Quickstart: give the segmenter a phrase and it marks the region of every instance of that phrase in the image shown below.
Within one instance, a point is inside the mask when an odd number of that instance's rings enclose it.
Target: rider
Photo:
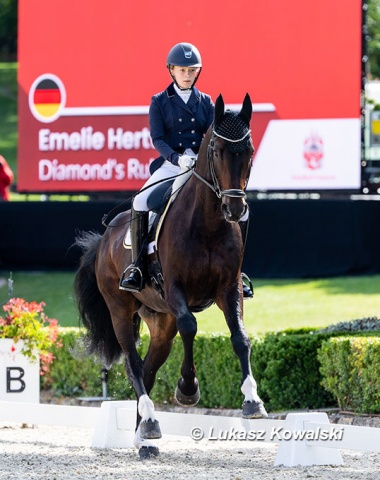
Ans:
[[[123,290],[138,292],[143,288],[143,280],[142,269],[146,253],[142,249],[148,230],[148,218],[149,210],[147,201],[152,189],[145,189],[149,185],[176,175],[193,167],[203,137],[212,123],[214,116],[214,105],[210,96],[199,91],[195,86],[202,69],[201,55],[196,47],[189,43],[181,42],[172,47],[168,54],[166,64],[173,81],[165,90],[153,96],[149,111],[150,133],[154,147],[161,155],[150,164],[151,176],[145,184],[143,189],[134,198],[132,207],[130,228],[131,232],[132,264],[121,277],[119,287]],[[244,298],[249,298],[253,296],[252,291],[243,283]],[[124,278],[126,272],[130,275]]]

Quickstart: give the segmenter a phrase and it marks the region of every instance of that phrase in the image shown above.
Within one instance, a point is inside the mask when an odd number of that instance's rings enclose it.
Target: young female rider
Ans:
[[[150,134],[155,148],[161,156],[152,162],[150,168],[151,176],[140,193],[135,196],[132,207],[130,228],[131,232],[132,256],[133,264],[126,270],[129,276],[124,278],[125,272],[120,281],[120,289],[137,292],[143,288],[143,280],[142,269],[145,253],[141,250],[148,232],[148,211],[147,200],[152,190],[146,187],[161,180],[178,175],[182,171],[192,168],[202,140],[214,118],[214,105],[210,96],[199,91],[195,86],[200,74],[202,67],[201,55],[196,47],[189,43],[178,43],[169,51],[166,64],[173,81],[166,90],[153,96],[149,111]],[[249,299],[253,295],[250,289],[243,282],[244,297]]]

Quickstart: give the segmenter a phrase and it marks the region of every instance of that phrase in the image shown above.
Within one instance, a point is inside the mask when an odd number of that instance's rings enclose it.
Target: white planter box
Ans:
[[[40,399],[40,364],[39,359],[35,361],[31,361],[21,353],[23,343],[21,340],[16,343],[11,339],[0,339],[0,401],[9,401],[35,403],[39,403]]]

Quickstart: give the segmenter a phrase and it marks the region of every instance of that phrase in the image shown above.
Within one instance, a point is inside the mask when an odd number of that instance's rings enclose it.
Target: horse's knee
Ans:
[[[197,324],[195,316],[191,313],[177,317],[177,328],[182,338],[194,338],[197,332]]]

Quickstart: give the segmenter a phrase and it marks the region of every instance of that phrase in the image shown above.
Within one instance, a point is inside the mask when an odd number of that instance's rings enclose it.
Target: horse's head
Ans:
[[[208,157],[212,178],[217,195],[221,198],[222,204],[221,208],[225,219],[230,222],[235,222],[240,220],[247,210],[245,190],[248,182],[251,166],[251,160],[254,152],[250,132],[250,121],[252,114],[252,102],[247,92],[240,112],[226,110],[222,96],[218,96],[215,105],[215,114],[213,128],[209,145]]]

